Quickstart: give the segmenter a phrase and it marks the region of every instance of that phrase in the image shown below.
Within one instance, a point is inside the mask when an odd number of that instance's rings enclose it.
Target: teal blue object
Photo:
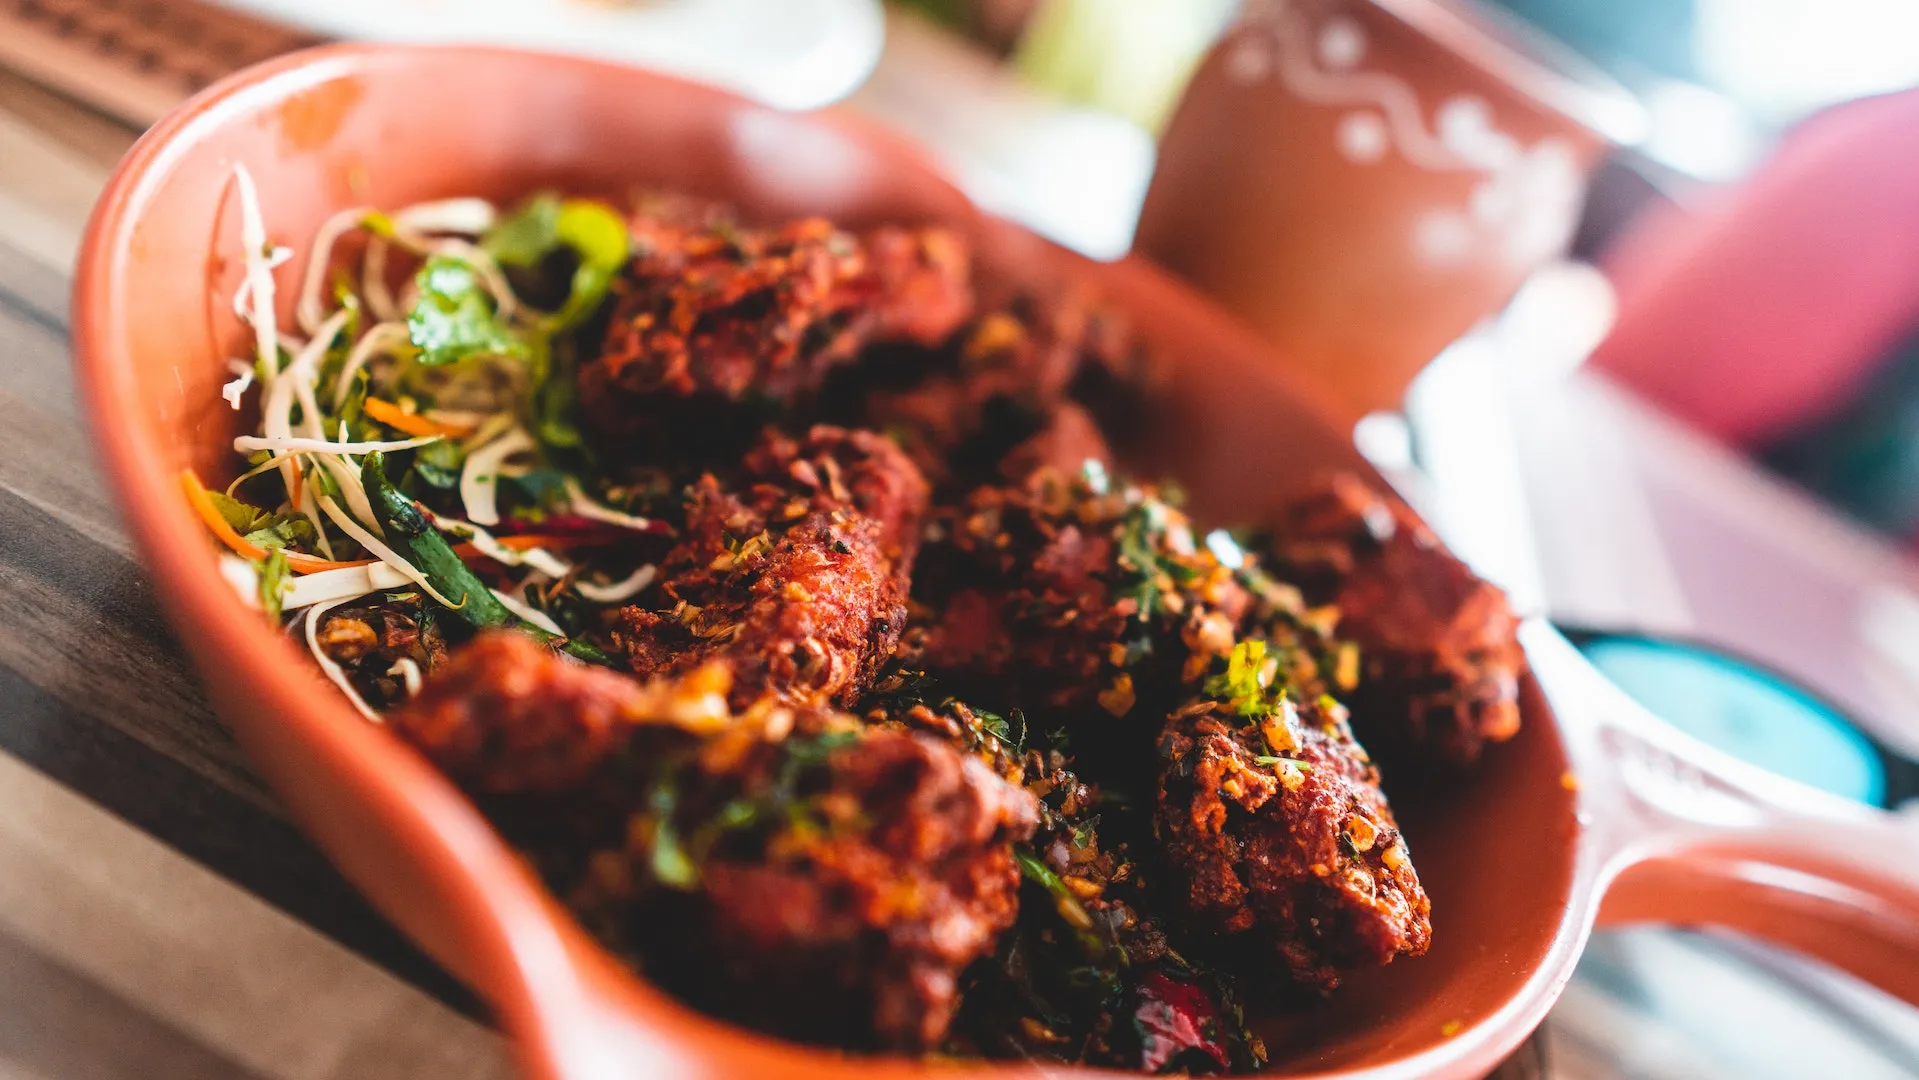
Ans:
[[[1585,641],[1580,647],[1590,661],[1632,697],[1660,717],[1706,743],[1760,767],[1838,795],[1874,805],[1884,805],[1887,776],[1881,759],[1871,742],[1839,712],[1778,675],[1729,656],[1690,644],[1628,636],[1605,636]]]

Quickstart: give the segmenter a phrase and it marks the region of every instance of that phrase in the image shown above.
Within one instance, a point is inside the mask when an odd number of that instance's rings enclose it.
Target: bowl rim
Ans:
[[[315,754],[354,782],[351,795],[395,832],[394,842],[431,860],[449,920],[461,923],[457,939],[420,943],[496,1007],[528,1075],[572,1079],[570,1038],[584,1034],[607,1009],[655,999],[672,1013],[627,1018],[635,1026],[670,1020],[665,1042],[694,1044],[688,1058],[713,1056],[688,1037],[705,1027],[759,1058],[820,1075],[850,1068],[866,1075],[927,1075],[935,1066],[904,1058],[859,1058],[786,1042],[698,1013],[621,968],[611,1000],[604,984],[611,957],[592,945],[602,962],[577,967],[584,936],[469,801],[424,760],[358,717],[338,695],[310,693],[316,682],[285,660],[293,651],[280,635],[262,634],[218,573],[216,554],[183,501],[134,394],[134,346],[125,320],[128,262],[144,212],[176,167],[204,137],[252,111],[372,64],[431,54],[534,57],[550,63],[610,68],[726,101],[778,112],[719,89],[610,62],[508,46],[331,43],[275,57],[213,83],[147,131],[116,167],[89,220],[73,282],[73,353],[78,382],[104,468],[171,622],[203,668],[217,662],[233,670],[235,681]],[[1568,898],[1540,964],[1497,1010],[1456,1037],[1389,1064],[1300,1075],[1395,1080],[1431,1075],[1466,1076],[1492,1068],[1537,1027],[1564,984],[1592,926],[1598,872],[1590,845],[1575,839]],[[1056,249],[1024,228],[979,210],[916,145],[842,108],[805,114],[889,155],[902,157],[928,181],[950,189],[987,224]],[[1182,304],[1207,309],[1251,348],[1256,338],[1191,290],[1137,256],[1104,265],[1066,251],[1064,255],[1102,273],[1138,278]],[[1308,407],[1336,416],[1323,391],[1276,370],[1270,376]],[[1019,1063],[981,1062],[967,1071],[1005,1073]],[[1551,735],[1571,757],[1566,735],[1554,723]],[[1131,1075],[1070,1068],[1077,1075]],[[346,854],[323,844],[336,864]]]

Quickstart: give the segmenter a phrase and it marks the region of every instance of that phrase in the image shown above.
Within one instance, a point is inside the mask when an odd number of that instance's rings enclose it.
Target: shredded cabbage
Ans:
[[[317,500],[320,507],[337,526],[374,556],[405,576],[443,606],[455,609],[464,606],[465,598],[457,603],[448,599],[435,588],[421,571],[355,522],[326,495],[318,495]]]
[[[233,409],[237,411],[242,407],[242,399],[246,391],[254,382],[254,366],[244,361],[235,360],[229,362],[229,369],[237,377],[222,386],[221,394]]]
[[[522,600],[508,593],[498,589],[490,589],[494,596],[517,617],[530,624],[555,636],[564,638],[568,636],[547,614],[531,606]]]
[[[378,591],[410,586],[413,582],[404,574],[381,561],[367,565],[345,567],[299,576],[286,583],[282,590],[282,606],[286,611],[332,600],[350,600]]]
[[[245,282],[242,288],[247,291],[250,302],[250,314],[247,320],[254,328],[258,358],[264,371],[270,374],[278,371],[277,353],[278,333],[275,311],[276,298],[271,259],[274,253],[269,247],[257,192],[253,179],[244,165],[235,163],[235,179],[240,203]]]
[[[259,574],[252,562],[230,552],[222,552],[219,559],[219,569],[222,577],[233,589],[245,605],[256,610],[260,610],[259,583]]]
[[[333,403],[336,410],[344,404],[351,391],[354,376],[376,356],[397,354],[411,345],[406,325],[399,321],[382,321],[372,325],[352,347],[337,376],[333,394]]]
[[[309,649],[328,678],[345,693],[352,704],[369,720],[375,723],[383,723],[382,717],[367,704],[346,676],[344,671],[320,646],[317,639],[318,622],[321,615],[347,601],[342,598],[315,604],[309,608],[305,622],[305,635]]]
[[[511,456],[536,449],[538,444],[523,429],[514,428],[493,441],[470,451],[463,465],[460,483],[460,495],[469,520],[481,526],[494,526],[500,521],[497,505],[497,484],[500,466]]]
[[[410,698],[420,693],[422,677],[418,664],[409,657],[403,656],[395,660],[394,664],[387,669],[387,674],[400,676],[403,681],[406,695]]]
[[[618,511],[597,502],[588,497],[573,478],[569,476],[565,480],[565,488],[569,496],[569,507],[572,513],[582,517],[635,530],[651,531],[657,527],[652,520]]]
[[[246,454],[262,450],[302,454],[324,453],[329,454],[362,454],[374,452],[385,453],[417,447],[441,440],[445,436],[431,435],[391,441],[335,442],[322,438],[236,436],[233,444],[236,451]]]
[[[327,219],[317,231],[309,251],[296,310],[297,322],[306,333],[317,336],[323,316],[322,306],[326,283],[326,273],[331,261],[334,246],[341,236],[362,225],[373,208],[369,207],[356,207],[338,212]]]
[[[656,576],[656,567],[651,563],[640,567],[627,577],[618,582],[603,585],[585,581],[576,581],[575,587],[583,597],[596,603],[609,604],[625,601],[650,585]]]
[[[456,197],[408,205],[390,216],[395,233],[452,233],[477,236],[491,228],[497,217],[497,210],[490,201],[476,197]]]
[[[455,538],[471,542],[476,550],[501,564],[511,566],[526,565],[552,579],[564,578],[574,570],[570,564],[542,548],[516,550],[504,546],[486,530],[472,523],[446,518],[427,509],[426,515],[437,529]]]

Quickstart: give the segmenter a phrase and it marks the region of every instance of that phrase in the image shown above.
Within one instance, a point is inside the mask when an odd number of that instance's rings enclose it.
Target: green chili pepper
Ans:
[[[457,556],[443,535],[434,528],[419,505],[399,491],[385,475],[382,455],[376,452],[365,456],[362,467],[362,484],[389,546],[419,569],[429,582],[444,596],[464,598],[452,614],[472,629],[517,628],[584,661],[608,667],[616,666],[613,658],[588,643],[556,636],[519,620]]]

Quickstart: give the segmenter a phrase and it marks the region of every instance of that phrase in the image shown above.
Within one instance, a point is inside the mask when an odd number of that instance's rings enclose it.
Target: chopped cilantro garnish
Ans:
[[[1259,755],[1253,759],[1256,764],[1271,766],[1286,763],[1303,772],[1309,773],[1313,771],[1313,767],[1309,762],[1273,755]]]
[[[1100,818],[1096,815],[1091,818],[1073,825],[1071,834],[1073,846],[1077,849],[1085,849],[1094,841],[1095,833]]]
[[[216,490],[209,490],[205,493],[223,519],[237,532],[244,535],[261,527],[272,518],[271,514],[242,501],[230,497]]]
[[[1267,642],[1255,639],[1237,643],[1229,656],[1227,670],[1210,678],[1203,687],[1207,693],[1230,704],[1240,716],[1256,720],[1273,714],[1279,707],[1284,694],[1269,698],[1266,690],[1270,678]]]
[[[647,796],[647,820],[651,826],[649,865],[653,875],[660,883],[676,889],[689,889],[697,885],[699,875],[696,865],[681,845],[672,819],[678,800],[677,790],[671,780],[654,784]]]
[[[1028,733],[1027,723],[1024,713],[1018,709],[1011,710],[1010,717],[980,709],[973,709],[974,714],[980,719],[980,728],[1017,753],[1023,753]]]
[[[492,297],[487,293],[473,267],[460,259],[437,255],[430,258],[414,277],[419,296],[406,318],[410,340],[419,351],[418,362],[426,366],[441,366],[481,355],[526,356],[528,347],[499,317]]]

